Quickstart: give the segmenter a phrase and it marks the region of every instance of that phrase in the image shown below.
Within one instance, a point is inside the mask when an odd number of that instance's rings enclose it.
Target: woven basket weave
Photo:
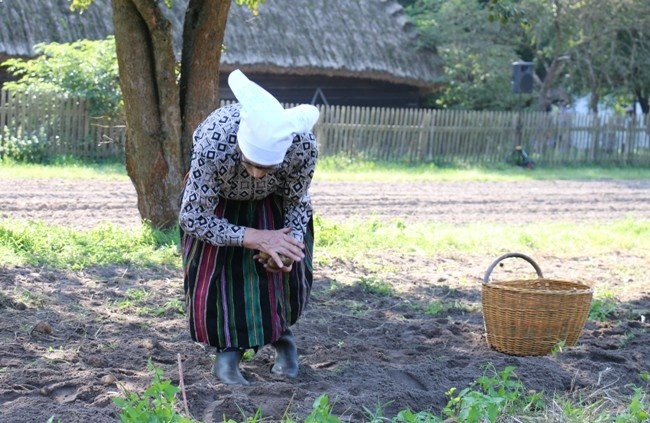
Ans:
[[[581,283],[544,278],[539,267],[531,258],[520,253],[509,253],[499,257],[487,270],[482,287],[482,307],[488,344],[496,350],[508,354],[522,356],[536,356],[549,354],[558,343],[562,342],[567,346],[575,345],[585,324],[591,304],[593,292],[591,287]],[[488,283],[492,270],[503,260],[512,257],[522,258],[530,263],[535,269],[539,278],[535,279]]]

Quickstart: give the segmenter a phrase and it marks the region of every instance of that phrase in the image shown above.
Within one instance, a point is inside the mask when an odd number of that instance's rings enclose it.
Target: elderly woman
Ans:
[[[240,371],[239,363],[245,351],[272,344],[276,352],[272,373],[292,378],[298,375],[297,347],[290,328],[300,317],[308,301],[312,282],[313,223],[309,189],[317,159],[317,143],[311,131],[319,116],[318,108],[305,104],[287,110],[269,93],[251,81],[238,69],[229,75],[228,83],[239,103],[216,109],[194,132],[191,165],[184,189],[180,214],[185,292],[191,336],[194,341],[218,348],[212,373],[226,384],[249,384]]]

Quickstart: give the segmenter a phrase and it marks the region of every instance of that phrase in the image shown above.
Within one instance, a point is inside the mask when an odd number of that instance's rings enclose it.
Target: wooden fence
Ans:
[[[38,149],[41,156],[68,156],[89,159],[123,158],[126,133],[124,124],[121,120],[117,122],[109,118],[88,116],[86,104],[83,100],[62,96],[57,97],[18,93],[12,93],[6,90],[0,90],[0,156],[9,148],[11,143],[22,142],[23,147],[28,143],[32,149]]]
[[[517,145],[521,145],[539,165],[590,164],[644,166],[650,165],[650,121],[647,116],[625,117],[527,112],[492,112],[320,106],[321,116],[315,127],[321,157],[336,155],[370,160],[397,161],[414,164],[423,163],[450,164],[461,163],[486,165],[504,162]],[[13,94],[2,90],[0,97],[0,153],[10,138],[32,137],[40,142],[48,155],[67,155],[91,159],[123,158],[126,133],[123,123],[97,118],[88,118],[84,101],[64,97],[56,99]]]
[[[340,154],[357,156],[374,160],[396,160],[412,163],[431,162],[441,164],[464,163],[481,164],[502,163],[520,144],[536,162],[551,165],[582,164],[608,164],[641,166],[650,164],[650,120],[646,117],[624,117],[526,112],[492,112],[410,109],[391,109],[340,107],[321,107],[322,118],[316,128],[321,153],[325,155]]]

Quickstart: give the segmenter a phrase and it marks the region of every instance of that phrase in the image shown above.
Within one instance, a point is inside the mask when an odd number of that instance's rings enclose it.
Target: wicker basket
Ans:
[[[493,349],[508,354],[522,356],[536,356],[549,354],[558,343],[563,342],[567,346],[575,345],[585,324],[591,304],[593,292],[592,288],[582,283],[548,279],[544,278],[538,265],[529,257],[520,253],[508,253],[498,258],[487,270],[482,287],[482,306],[488,343]],[[530,263],[535,269],[538,279],[488,283],[492,270],[503,260],[511,257],[522,258]]]

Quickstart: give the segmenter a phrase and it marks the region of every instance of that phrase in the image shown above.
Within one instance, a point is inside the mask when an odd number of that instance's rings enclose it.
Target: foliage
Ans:
[[[618,308],[614,299],[614,295],[608,292],[598,296],[593,300],[590,309],[588,317],[590,320],[601,321],[605,321],[612,317],[616,313]]]
[[[373,294],[379,296],[392,296],[393,292],[392,286],[388,283],[382,280],[378,279],[374,277],[363,277],[359,280],[359,284],[364,291],[369,294]]]
[[[123,389],[125,398],[113,398],[114,403],[121,409],[119,417],[121,423],[196,423],[197,421],[183,416],[177,412],[176,395],[180,392],[180,388],[173,386],[169,380],[163,379],[163,371],[153,365],[150,358],[147,367],[149,371],[153,373],[153,380],[151,385],[141,394],[127,391]],[[332,415],[328,395],[322,394],[315,399],[312,411],[304,418],[303,423],[339,423],[342,421],[337,417]],[[266,421],[262,416],[261,407],[251,416],[245,416],[241,423],[254,423]],[[282,418],[281,423],[296,423],[292,418],[286,416]],[[224,423],[237,423],[235,419],[224,417]],[[422,420],[406,420],[402,419],[395,422],[425,422]]]
[[[564,8],[571,18],[569,24],[581,29],[572,31],[567,51],[570,56],[569,71],[567,82],[570,89],[589,92],[592,98],[591,111],[598,111],[598,101],[602,98],[611,97],[618,103],[625,102],[624,108],[638,101],[646,114],[650,104],[648,104],[650,73],[647,64],[647,58],[650,53],[650,4],[646,1],[610,1],[603,3],[596,0],[582,2],[578,7]]]
[[[478,0],[478,3],[484,8],[489,11],[488,18],[489,21],[495,21],[497,20],[504,24],[511,20],[516,18],[523,19],[525,15],[524,11],[518,7],[519,0]]]
[[[451,388],[447,393],[450,398],[444,410],[445,415],[450,417],[457,416],[461,422],[476,423],[487,421],[495,422],[499,416],[507,412],[511,414],[516,411],[527,409],[536,409],[545,406],[540,393],[527,394],[522,384],[516,377],[513,366],[509,366],[499,372],[489,363],[485,370],[491,375],[483,374],[473,385],[477,385],[477,390],[470,387],[464,389],[457,394],[455,388]]]
[[[266,1],[267,0],[236,0],[236,3],[241,6],[243,5],[247,7],[252,11],[254,15],[257,15],[258,11],[258,7]]]
[[[445,75],[446,86],[430,100],[432,107],[475,109],[508,109],[524,107],[543,108],[550,102],[567,103],[588,93],[593,98],[592,111],[597,111],[598,100],[608,96],[630,102],[638,100],[646,114],[648,110],[650,69],[647,65],[647,58],[650,51],[650,3],[644,0],[581,1],[569,0],[481,0],[468,2],[460,0],[402,0],[407,12],[417,27],[424,47],[436,48],[446,62]],[[536,82],[533,94],[539,96],[539,101],[533,103],[533,96],[524,96],[524,105],[513,100],[508,79],[510,63],[517,60],[531,61],[535,64]]]
[[[331,407],[329,403],[329,398],[325,393],[316,398],[313,404],[313,408],[311,413],[306,417],[304,423],[338,423],[341,421],[336,417],[331,415]]]
[[[28,135],[24,133],[19,129],[15,135],[11,133],[8,126],[3,126],[0,135],[0,162],[13,161],[24,163],[42,163],[46,162],[48,157],[44,143],[45,136],[42,132]]]
[[[517,60],[516,45],[517,38],[511,30],[507,36],[503,33],[507,30],[498,22],[490,22],[491,11],[483,7],[479,2],[458,0],[418,0],[405,9],[420,31],[422,45],[430,47],[434,46],[445,64],[445,84],[440,92],[430,98],[427,105],[436,108],[482,110],[511,110],[520,108],[520,99],[512,93],[510,85],[510,73],[509,64]]]
[[[121,90],[120,92],[114,37],[110,35],[107,39],[98,41],[84,40],[68,43],[35,44],[34,49],[40,55],[33,59],[9,59],[3,63],[14,76],[19,77],[17,81],[5,83],[4,87],[9,90],[48,94],[66,94],[85,99],[89,104],[89,112],[91,116],[119,116],[122,106]]]
[[[646,422],[650,420],[650,403],[648,400],[647,396],[642,388],[634,387],[634,393],[630,402],[627,406],[624,412],[617,416],[615,422],[618,423]]]
[[[459,300],[445,301],[440,300],[436,300],[428,303],[421,307],[425,314],[433,316],[438,316],[446,314],[453,312],[466,312],[471,311],[474,307],[470,305],[463,304],[463,302]]]
[[[163,371],[153,366],[150,358],[147,365],[147,370],[153,373],[153,380],[151,386],[141,394],[130,392],[123,388],[125,398],[114,398],[113,401],[121,410],[119,416],[120,422],[125,423],[191,423],[195,421],[176,412],[175,407],[175,396],[181,390],[177,387],[172,385],[169,380],[163,380]]]
[[[437,423],[442,422],[442,419],[435,415],[427,411],[422,411],[415,413],[409,409],[404,409],[406,410],[399,411],[397,415],[391,422],[394,423]]]

